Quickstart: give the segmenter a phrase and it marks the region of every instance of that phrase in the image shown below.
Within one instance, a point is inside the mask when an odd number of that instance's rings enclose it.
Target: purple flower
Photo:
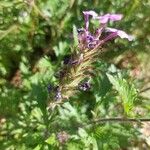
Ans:
[[[83,91],[86,91],[90,89],[91,87],[91,83],[90,85],[89,81],[85,81],[87,82],[84,82],[80,84],[79,84],[78,88]]]
[[[63,132],[59,132],[57,135],[57,138],[60,143],[63,144],[67,142],[69,138],[69,136],[65,131],[61,131]]]
[[[94,40],[96,41],[89,42],[87,47],[90,49],[92,49],[97,45],[98,41]]]
[[[50,84],[48,84],[47,87],[47,89],[49,93],[53,90],[53,86]]]
[[[87,43],[93,42],[95,40],[94,36],[90,35],[87,35],[86,38]]]
[[[85,32],[78,35],[78,39],[80,44],[79,47],[82,49],[89,48],[90,49],[94,48],[94,46],[98,43],[99,39],[95,36],[94,36],[90,33],[85,31]]]
[[[123,39],[123,38],[127,38],[130,42],[131,41],[135,38],[133,36],[129,35],[125,32],[124,31],[112,28],[106,28],[106,32],[111,32],[115,34],[113,35],[117,34],[116,35]]]
[[[118,21],[122,19],[123,15],[121,14],[109,14],[109,13],[105,15],[99,16],[98,15],[96,12],[89,10],[91,11],[83,11],[85,22],[85,28],[79,29],[78,32],[78,38],[79,44],[78,46],[81,51],[87,49],[89,49],[90,50],[102,45],[109,40],[110,40],[117,37],[126,38],[130,41],[134,39],[133,36],[126,34],[124,31],[111,28],[107,28],[107,22],[112,21]],[[89,28],[89,22],[90,16],[94,19],[95,19],[99,20],[100,24],[98,29],[95,32],[91,33],[88,28]],[[105,32],[107,32],[108,33],[106,37],[101,37],[101,35],[106,35],[102,33]]]
[[[89,16],[92,16],[94,18],[99,15],[95,12],[93,11],[83,11],[85,22],[85,30],[88,31],[89,25]]]
[[[99,20],[101,24],[105,24],[109,21],[118,21],[122,19],[123,15],[121,14],[105,14],[107,15],[99,16],[98,16],[94,18]]]
[[[55,89],[55,93],[56,91],[55,95],[55,99],[56,101],[60,101],[62,98],[61,90],[59,86],[58,85]]]

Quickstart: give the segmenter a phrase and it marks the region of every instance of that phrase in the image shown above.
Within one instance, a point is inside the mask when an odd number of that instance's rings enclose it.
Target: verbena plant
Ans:
[[[149,105],[148,101],[145,103],[141,102],[141,98],[138,93],[141,92],[135,88],[136,84],[135,80],[130,77],[127,70],[120,70],[112,63],[106,60],[107,57],[112,58],[110,55],[114,56],[113,52],[118,49],[117,54],[123,52],[124,46],[122,46],[123,40],[115,41],[114,39],[118,37],[125,38],[132,41],[133,37],[120,30],[108,28],[108,23],[110,25],[122,19],[122,14],[113,14],[99,15],[93,11],[84,11],[85,27],[78,30],[74,24],[73,29],[73,35],[66,34],[73,24],[71,23],[76,23],[76,18],[86,5],[78,1],[68,3],[64,0],[61,6],[58,5],[58,0],[51,2],[51,5],[44,6],[43,13],[40,9],[45,4],[42,2],[27,1],[24,3],[21,1],[14,1],[13,3],[5,2],[0,4],[6,9],[3,18],[6,18],[1,32],[2,48],[9,51],[1,51],[2,61],[0,70],[3,77],[0,84],[2,86],[0,98],[1,113],[0,120],[0,141],[1,149],[16,149],[20,150],[33,149],[37,150],[40,149],[66,149],[70,150],[87,149],[121,149],[148,146],[141,135],[139,128],[142,121],[149,121],[148,116]],[[124,25],[129,30],[135,28],[135,23],[132,27],[129,23],[120,26],[124,29]],[[65,15],[66,11],[75,7],[79,9],[72,10],[75,14]],[[96,9],[103,7],[104,11],[108,11],[107,1]],[[133,14],[134,10],[140,3],[136,3],[128,10]],[[16,70],[15,78],[11,79],[11,70]],[[116,0],[115,5],[125,6],[127,3],[120,3]],[[123,10],[126,15],[126,21],[128,16],[127,14],[128,8]],[[137,111],[136,108],[140,109],[141,105],[146,110]],[[74,44],[69,43],[68,39],[74,40]],[[92,4],[96,7],[98,0]],[[128,22],[134,22],[133,20],[132,16]],[[46,6],[50,6],[51,14]],[[16,20],[14,19],[16,15],[20,16]],[[9,27],[15,21],[15,26]],[[41,54],[45,56],[38,59]],[[140,8],[146,4],[143,2]],[[91,7],[91,3],[86,4]],[[143,47],[148,46],[144,43]],[[15,87],[8,83],[11,82]],[[43,15],[44,14],[49,14],[49,16]],[[126,45],[132,44],[127,42]],[[120,45],[116,44],[120,41]]]

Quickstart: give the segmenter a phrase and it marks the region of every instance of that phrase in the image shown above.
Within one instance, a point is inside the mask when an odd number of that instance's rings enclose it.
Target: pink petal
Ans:
[[[129,35],[125,32],[124,31],[112,28],[106,28],[106,32],[116,32],[119,37],[122,38],[126,38],[130,41],[132,41],[134,38],[134,36]]]
[[[83,11],[83,14],[86,15],[94,17],[98,16],[98,15],[95,11],[89,10],[91,11]]]
[[[123,15],[121,14],[110,14],[109,17],[110,20],[113,21],[118,21],[122,19]]]
[[[85,27],[86,31],[88,31],[89,25],[89,16],[92,16],[93,18],[97,16],[97,13],[93,11],[83,11],[85,22]]]
[[[95,19],[99,19],[100,21],[100,23],[105,24],[110,20],[111,21],[118,21],[122,19],[123,15],[121,14],[106,14],[106,15],[94,17]]]

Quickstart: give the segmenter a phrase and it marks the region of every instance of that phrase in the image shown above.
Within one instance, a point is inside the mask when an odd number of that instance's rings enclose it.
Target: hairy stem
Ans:
[[[88,122],[88,124],[98,123],[111,122],[150,122],[150,118],[100,118],[102,119],[98,119]]]

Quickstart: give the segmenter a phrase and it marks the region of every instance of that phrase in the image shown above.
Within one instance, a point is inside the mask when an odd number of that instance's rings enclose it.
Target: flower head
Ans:
[[[53,108],[62,102],[62,100],[67,99],[77,92],[78,90],[82,91],[86,91],[90,90],[91,86],[89,79],[93,76],[92,72],[94,69],[92,64],[96,61],[98,57],[97,56],[103,52],[102,46],[109,41],[117,37],[124,38],[128,39],[129,41],[133,40],[133,36],[129,35],[123,31],[121,30],[116,29],[107,27],[107,23],[110,21],[118,21],[122,19],[122,15],[120,14],[108,14],[100,16],[95,12],[90,10],[91,11],[83,11],[85,22],[85,27],[77,30],[78,36],[78,49],[70,56],[65,57],[63,64],[64,65],[62,69],[60,70],[58,75],[60,84],[54,88],[53,89],[53,93],[51,97],[55,99],[55,103],[50,103],[49,107]],[[99,26],[97,30],[91,32],[89,28],[89,19],[94,19],[99,20]],[[64,142],[65,137],[64,134],[60,134],[59,133],[58,138],[61,143],[65,143]],[[49,90],[51,89],[49,86]]]
[[[126,33],[124,31],[112,28],[108,28],[107,25],[108,22],[111,21],[118,21],[122,19],[123,15],[121,14],[108,14],[110,13],[101,16],[97,16],[99,15],[95,12],[91,10],[89,11],[83,11],[85,22],[85,28],[79,29],[78,30],[79,50],[83,50],[87,48],[91,50],[92,49],[93,49],[99,45],[100,46],[110,40],[118,37],[123,38],[125,38],[129,40],[130,41],[134,39],[133,36],[129,35]],[[99,20],[99,27],[95,32],[91,33],[89,30],[89,16],[92,16],[92,20],[93,19]],[[105,37],[101,38],[102,33],[104,33],[105,32],[110,33]]]
[[[63,144],[67,142],[69,138],[69,136],[65,131],[61,131],[63,132],[59,132],[57,135],[57,138],[60,143]]]

